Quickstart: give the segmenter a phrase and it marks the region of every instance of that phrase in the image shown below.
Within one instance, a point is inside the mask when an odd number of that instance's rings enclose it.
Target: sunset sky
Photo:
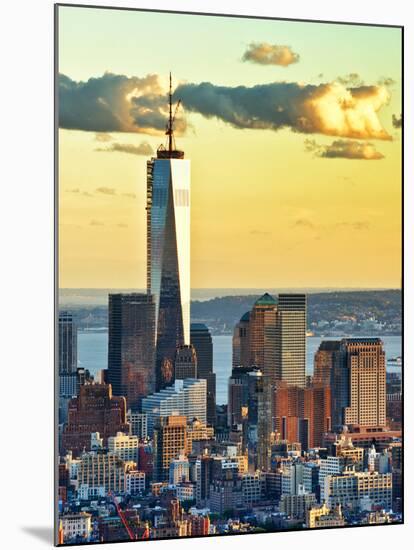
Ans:
[[[183,104],[177,123],[177,146],[184,150],[192,165],[191,270],[192,288],[401,287],[401,29],[237,18],[150,13],[83,8],[63,7],[59,8],[59,229],[59,287],[109,288],[144,288],[146,267],[146,161],[164,140],[166,93],[169,70]]]

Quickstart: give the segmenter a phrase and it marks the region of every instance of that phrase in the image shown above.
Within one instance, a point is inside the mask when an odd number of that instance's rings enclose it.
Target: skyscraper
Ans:
[[[159,146],[156,157],[147,162],[147,289],[149,294],[153,294],[155,299],[156,343],[156,389],[159,390],[173,382],[173,365],[176,349],[179,345],[190,344],[190,161],[184,159],[184,152],[176,149],[173,132],[172,95],[170,75],[169,116],[166,133],[168,137],[167,147]]]
[[[89,450],[91,446],[91,433],[99,432],[103,440],[103,444],[106,445],[108,437],[113,436],[120,432],[129,433],[129,425],[126,421],[126,414],[125,397],[113,397],[110,385],[102,384],[87,384],[80,386],[79,396],[70,400],[68,414],[68,420],[63,429],[62,438],[62,455],[66,451],[72,451],[74,456],[80,455],[84,449]]]
[[[269,346],[270,342],[267,341],[270,335],[269,328],[270,326],[274,328],[276,323],[276,314],[277,308],[275,299],[267,293],[262,296],[256,301],[250,313],[249,320],[249,366],[253,365],[259,367],[266,376],[271,373],[265,372],[266,354],[274,350],[274,338],[273,345]]]
[[[59,345],[58,349],[59,361],[59,375],[70,375],[76,373],[77,367],[77,329],[72,314],[66,311],[61,311],[59,314],[59,337],[58,341]]]
[[[250,366],[249,358],[249,327],[250,311],[247,311],[241,318],[239,322],[235,325],[232,344],[233,349],[232,354],[232,366],[235,367],[241,366],[246,367]]]
[[[324,434],[331,430],[331,403],[330,386],[312,385],[305,388],[289,385],[284,380],[276,383],[274,397],[275,429],[280,435],[281,439],[291,442],[300,442],[304,450],[321,446]]]
[[[367,428],[371,431],[375,428],[386,427],[386,377],[385,354],[382,341],[378,338],[350,338],[341,340],[340,349],[334,360],[331,380],[332,402],[332,420],[333,428],[337,430],[344,424],[351,426]]]
[[[58,339],[59,375],[59,423],[65,422],[67,418],[67,412],[69,400],[78,394],[83,370],[77,368],[77,328],[73,318],[72,314],[66,311],[61,311],[59,315]]]
[[[180,456],[187,453],[187,419],[185,416],[173,415],[158,418],[155,425],[153,441],[154,443],[154,479],[157,481],[167,481],[169,477],[169,469],[172,461]]]
[[[330,386],[331,382],[331,375],[333,370],[334,360],[340,348],[340,341],[332,340],[325,341],[322,341],[314,357],[314,365],[313,382],[316,384],[320,384],[326,386]]]
[[[207,326],[201,323],[192,323],[190,329],[190,340],[196,351],[197,359],[197,374],[198,378],[207,380],[207,422],[214,426],[216,419],[216,376],[213,370],[213,344],[211,334]]]
[[[184,345],[177,348],[175,360],[174,371],[174,376],[176,380],[180,379],[183,380],[187,378],[198,378],[197,374],[198,370],[197,365],[197,357],[196,352],[194,346],[190,345]]]
[[[196,418],[206,424],[206,388],[207,384],[204,379],[188,379],[183,380],[175,380],[174,386],[170,386],[154,394],[148,396],[142,400],[142,411],[147,414],[148,420],[148,435],[152,435],[155,422],[158,417],[163,416],[168,416],[175,414],[186,416],[188,421],[190,421]]]
[[[126,397],[128,409],[139,410],[141,399],[155,391],[155,304],[152,296],[147,294],[132,293],[130,294],[109,294],[109,301],[108,324],[109,328],[108,351],[108,374],[114,395],[122,395]]]
[[[344,339],[343,344],[346,355],[346,363],[349,374],[349,401],[344,411],[344,423],[348,425],[354,425],[366,427],[384,427],[386,423],[386,377],[385,354],[382,341],[378,338]]]
[[[306,321],[307,311],[305,294],[279,294],[278,298],[276,332],[276,350],[275,357],[276,379],[285,381],[290,385],[305,387],[306,377],[305,378],[306,358]]]

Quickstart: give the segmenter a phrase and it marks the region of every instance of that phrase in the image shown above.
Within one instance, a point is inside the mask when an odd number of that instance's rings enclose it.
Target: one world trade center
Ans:
[[[166,132],[168,145],[158,147],[156,158],[147,161],[147,292],[154,296],[156,307],[156,387],[157,391],[172,383],[174,376],[174,360],[177,347],[190,342],[190,161],[184,158],[184,152],[176,149],[173,131],[175,115],[172,111],[172,93],[170,76],[169,105],[169,115]],[[178,101],[175,112],[180,105]]]

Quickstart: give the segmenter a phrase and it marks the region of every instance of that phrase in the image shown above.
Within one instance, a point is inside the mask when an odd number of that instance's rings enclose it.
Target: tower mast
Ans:
[[[170,154],[171,154],[173,147],[172,140],[173,128],[172,107],[172,80],[171,73],[170,71],[169,80],[169,117],[167,133],[168,133],[168,150]]]

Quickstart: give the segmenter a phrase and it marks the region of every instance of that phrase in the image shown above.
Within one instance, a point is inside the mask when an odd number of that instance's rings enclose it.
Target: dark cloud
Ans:
[[[398,118],[398,116],[394,114],[392,116],[392,121],[393,127],[397,129],[401,129],[402,127],[403,120],[401,114]]]
[[[376,82],[380,85],[387,86],[391,86],[395,84],[396,83],[394,79],[390,77],[382,77]]]
[[[391,139],[378,118],[378,111],[387,104],[390,96],[386,86],[356,86],[349,88],[338,82],[314,85],[291,82],[277,82],[249,87],[244,86],[230,87],[205,82],[200,84],[179,84],[173,96],[181,99],[186,110],[198,113],[208,118],[215,117],[237,128],[264,129],[278,130],[285,127],[303,133],[318,133],[341,137],[364,139]],[[76,82],[64,75],[59,76],[59,123],[62,128],[92,131],[101,136],[110,132],[125,132],[163,135],[167,116],[167,104],[165,92],[162,88],[157,75],[149,75],[143,78],[105,73],[102,77],[92,78],[85,82]],[[183,134],[188,126],[180,111],[175,123],[176,135]]]
[[[116,195],[116,190],[117,189],[113,188],[103,186],[96,189],[96,193],[97,193],[108,195],[112,195],[110,196]]]
[[[141,155],[148,156],[153,154],[153,149],[148,142],[142,142],[141,144],[137,145],[117,143],[113,143],[109,146],[104,148],[98,148],[94,151],[105,152],[120,152],[137,155]]]
[[[128,226],[128,224],[123,223],[119,223],[118,222],[117,227],[122,228],[127,228]]]
[[[318,133],[340,137],[361,138],[391,139],[379,120],[377,113],[388,102],[389,94],[385,87],[369,86],[348,89],[336,82],[317,85],[302,85],[298,83],[277,82],[268,84],[256,85],[252,87],[240,86],[236,87],[216,86],[208,82],[198,84],[182,84],[176,90],[176,96],[181,98],[186,110],[200,113],[208,118],[214,117],[224,121],[237,128],[264,129],[278,130],[282,128],[289,128],[300,133]]]
[[[123,193],[122,196],[133,199],[136,199],[136,194],[134,193]]]
[[[80,189],[78,188],[72,188],[74,189],[70,189],[66,190],[66,192],[71,193],[77,194],[80,193]]]
[[[251,43],[243,55],[242,60],[264,65],[274,65],[286,67],[299,61],[300,57],[297,53],[293,52],[291,46],[265,43]]]
[[[100,221],[96,220],[91,220],[90,222],[90,226],[104,226],[104,223]]]
[[[167,98],[160,84],[158,76],[153,74],[141,78],[109,73],[105,73],[102,77],[91,78],[85,82],[77,82],[62,74],[59,75],[59,124],[61,128],[89,131],[95,132],[101,136],[110,132],[121,132],[159,134],[164,133],[167,114]],[[178,132],[185,130],[185,122],[178,117],[176,127]]]
[[[364,85],[363,81],[358,73],[354,72],[353,72],[343,76],[339,76],[337,77],[337,81],[346,86],[362,86]]]
[[[305,150],[308,152],[313,152],[317,157],[324,158],[337,158],[363,160],[379,160],[385,157],[383,154],[376,150],[374,145],[369,142],[360,142],[348,140],[337,140],[328,145],[320,145],[314,140],[309,140],[305,140]]]

